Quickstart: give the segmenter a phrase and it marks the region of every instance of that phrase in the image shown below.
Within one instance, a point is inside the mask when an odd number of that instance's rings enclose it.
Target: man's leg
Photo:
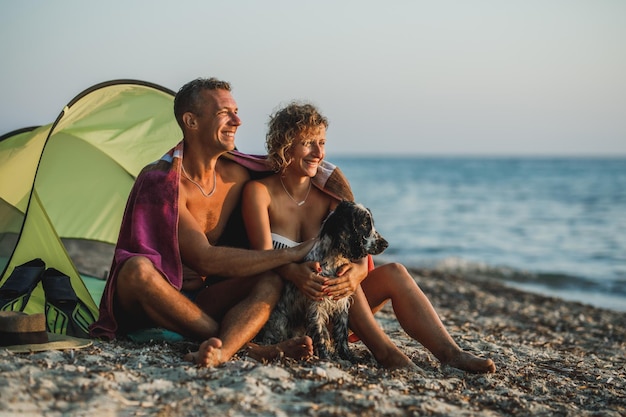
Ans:
[[[229,279],[209,287],[201,292],[196,299],[196,303],[208,314],[218,319],[221,323],[218,337],[210,339],[202,343],[198,352],[190,354],[185,358],[201,365],[208,366],[215,366],[228,360],[242,347],[247,346],[249,355],[258,360],[270,360],[283,355],[300,359],[306,359],[312,355],[312,341],[307,337],[297,338],[282,342],[274,346],[260,346],[249,342],[253,339],[267,321],[280,296],[283,284],[281,278],[274,273],[269,272],[255,277]]]
[[[123,327],[135,327],[136,323],[151,324],[165,328],[198,340],[206,340],[218,334],[219,324],[205,313],[196,305],[169,284],[165,278],[156,270],[151,262],[146,258],[138,256],[127,260],[121,268],[116,284],[116,300],[119,306],[117,319]]]

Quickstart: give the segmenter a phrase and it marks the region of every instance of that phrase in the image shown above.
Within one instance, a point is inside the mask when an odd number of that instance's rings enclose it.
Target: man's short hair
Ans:
[[[198,78],[182,86],[176,95],[174,101],[174,111],[175,117],[182,130],[183,124],[182,117],[184,113],[189,112],[198,114],[202,99],[201,92],[205,90],[210,90],[221,89],[231,91],[230,83],[213,77],[209,78]]]

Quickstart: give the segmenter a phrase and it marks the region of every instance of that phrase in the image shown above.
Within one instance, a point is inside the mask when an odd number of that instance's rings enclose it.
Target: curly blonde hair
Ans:
[[[287,154],[294,142],[300,135],[315,132],[321,127],[327,128],[329,123],[327,118],[321,114],[315,106],[309,103],[293,101],[270,116],[266,138],[266,148],[268,155],[267,161],[269,168],[276,172],[280,172],[290,163]]]

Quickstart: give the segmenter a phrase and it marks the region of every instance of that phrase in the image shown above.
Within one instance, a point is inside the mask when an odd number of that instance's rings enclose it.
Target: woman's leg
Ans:
[[[415,368],[416,366],[390,339],[382,329],[374,317],[364,293],[360,285],[353,295],[353,302],[350,308],[349,317],[349,325],[351,329],[371,351],[378,363],[387,369],[410,368]]]
[[[373,311],[378,311],[386,301],[391,300],[394,311],[401,326],[409,335],[430,350],[441,362],[460,369],[475,372],[495,372],[495,365],[491,359],[483,359],[462,350],[450,336],[440,319],[433,306],[403,265],[396,263],[390,263],[377,268],[369,273],[368,277],[361,283],[362,288]]]

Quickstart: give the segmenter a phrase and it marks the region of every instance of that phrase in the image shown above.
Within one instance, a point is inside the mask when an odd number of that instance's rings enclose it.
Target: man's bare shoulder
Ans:
[[[261,192],[267,195],[278,187],[280,187],[277,174],[271,174],[271,175],[259,178],[253,178],[248,181],[245,188],[250,192],[255,193]]]
[[[226,180],[234,181],[238,182],[240,181],[245,182],[250,179],[250,174],[246,168],[239,164],[224,157],[221,157],[219,160],[222,167],[221,176]]]

